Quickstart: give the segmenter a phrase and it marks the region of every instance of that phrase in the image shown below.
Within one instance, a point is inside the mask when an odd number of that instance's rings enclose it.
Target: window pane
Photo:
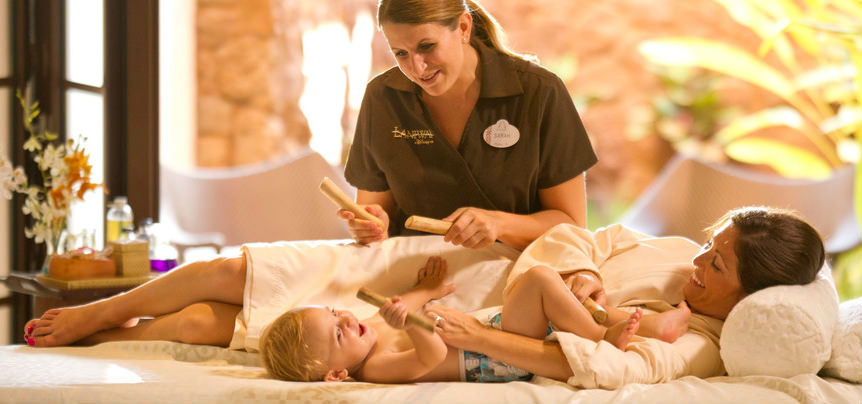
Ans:
[[[66,80],[101,88],[103,81],[103,0],[66,0]]]
[[[10,45],[11,37],[10,32],[12,23],[11,18],[11,9],[10,0],[0,0],[0,77],[8,77],[11,73],[11,64],[10,55],[11,43]],[[7,129],[7,126],[2,127]]]
[[[104,155],[103,98],[100,94],[74,89],[69,89],[66,97],[67,107],[67,137],[81,143],[89,155],[89,162],[93,167],[91,173],[91,181],[97,183],[104,183]],[[92,232],[95,243],[95,248],[99,249],[103,247],[104,233],[104,218],[105,194],[100,190],[88,192],[85,196],[84,201],[73,204],[71,215],[67,227],[70,234],[80,234],[84,231]]]

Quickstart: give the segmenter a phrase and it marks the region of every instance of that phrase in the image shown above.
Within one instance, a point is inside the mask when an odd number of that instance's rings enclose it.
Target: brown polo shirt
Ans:
[[[471,44],[478,50],[481,69],[481,85],[479,98],[466,124],[460,143],[456,150],[440,133],[420,98],[421,88],[406,77],[396,66],[372,79],[367,86],[345,170],[345,178],[359,189],[377,192],[391,190],[400,214],[391,219],[391,234],[405,234],[400,227],[406,217],[413,214],[442,219],[458,208],[467,206],[525,214],[542,210],[537,190],[555,186],[575,177],[596,163],[597,159],[582,123],[565,86],[557,76],[540,66],[496,51],[475,40]]]

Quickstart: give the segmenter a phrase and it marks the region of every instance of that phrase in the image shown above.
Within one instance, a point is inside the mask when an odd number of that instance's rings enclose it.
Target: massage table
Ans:
[[[658,384],[630,384],[614,389],[583,389],[542,377],[535,377],[532,381],[491,384],[451,382],[392,385],[357,382],[286,382],[269,378],[261,365],[258,354],[243,350],[161,341],[125,341],[105,343],[90,347],[35,348],[19,345],[0,346],[0,403],[237,403],[241,404],[285,402],[406,403],[553,403],[572,402],[607,403],[635,402],[690,403],[857,403],[862,402],[862,384],[811,373],[785,377],[756,375],[739,377],[723,376],[704,378],[689,376]],[[386,295],[398,293],[415,282],[416,271],[429,255],[441,255],[449,262],[450,275],[458,287],[455,293],[440,300],[444,304],[467,312],[501,304],[502,290],[519,252],[499,243],[481,250],[470,250],[451,246],[439,236],[413,236],[391,239],[370,247],[348,246],[347,240],[284,243],[296,253],[318,265],[307,269],[293,296],[279,304],[325,303],[353,310],[359,318],[373,314],[376,308],[355,298],[355,290],[364,286]],[[252,333],[258,322],[250,321],[242,332]]]

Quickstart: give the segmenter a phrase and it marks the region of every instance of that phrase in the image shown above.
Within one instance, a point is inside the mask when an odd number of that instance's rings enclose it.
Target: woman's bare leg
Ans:
[[[179,267],[164,275],[127,292],[106,299],[80,306],[47,310],[40,319],[28,322],[25,328],[25,334],[29,337],[28,344],[36,346],[51,346],[66,345],[103,330],[119,327],[131,319],[144,316],[156,317],[180,311],[191,304],[206,301],[213,301],[236,305],[242,305],[246,271],[246,262],[244,256],[232,258],[219,258],[209,261],[192,263]]]
[[[240,312],[242,306],[215,302],[202,302],[190,305],[179,311],[143,321],[133,327],[119,327],[97,332],[78,341],[82,345],[91,345],[111,341],[144,340],[160,340],[180,342],[192,344],[203,344],[227,347],[233,335],[236,315]]]

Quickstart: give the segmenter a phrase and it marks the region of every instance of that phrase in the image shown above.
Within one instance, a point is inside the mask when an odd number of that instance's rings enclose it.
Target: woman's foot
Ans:
[[[72,307],[51,309],[47,311],[38,319],[30,320],[25,326],[25,340],[30,346],[45,347],[68,345],[74,343],[83,338],[102,330],[127,325],[122,322],[111,321],[109,316],[105,309],[98,302],[85,305]],[[136,318],[129,321],[136,321]]]
[[[656,315],[656,337],[666,342],[671,343],[675,341],[681,336],[687,332],[691,315],[691,311],[684,300],[679,305],[677,309],[667,311]]]
[[[643,314],[641,309],[637,308],[635,312],[626,320],[618,322],[607,329],[604,338],[605,341],[609,342],[621,350],[625,350],[631,338],[637,331],[640,325],[640,320]]]

